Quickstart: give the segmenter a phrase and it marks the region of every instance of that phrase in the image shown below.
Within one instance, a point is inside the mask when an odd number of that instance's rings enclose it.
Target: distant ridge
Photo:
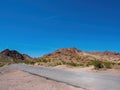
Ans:
[[[14,59],[23,60],[29,60],[33,59],[29,56],[25,54],[22,54],[15,50],[12,50],[6,49],[1,52],[0,53],[2,55],[7,56],[5,57],[10,57]]]
[[[24,59],[23,55],[18,52],[19,51],[6,49],[2,51],[1,54],[7,56],[18,59],[24,60]]]

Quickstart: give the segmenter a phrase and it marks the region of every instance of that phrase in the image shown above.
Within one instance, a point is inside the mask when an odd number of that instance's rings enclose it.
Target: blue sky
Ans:
[[[75,47],[81,50],[86,51],[103,51],[107,50],[120,52],[120,1],[118,0],[65,0],[0,0],[0,50],[6,49],[7,48],[11,49],[15,49],[21,52],[22,53],[26,53],[34,57],[37,57],[53,51],[60,48],[68,47]]]

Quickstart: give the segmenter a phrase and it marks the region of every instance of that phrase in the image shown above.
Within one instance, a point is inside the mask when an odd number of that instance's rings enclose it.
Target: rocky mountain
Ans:
[[[97,60],[102,61],[108,61],[118,63],[120,62],[120,53],[107,51],[103,52],[86,52],[79,50],[75,48],[63,48],[58,50],[57,50],[54,52],[43,56],[39,58],[34,58],[34,59],[29,56],[25,54],[22,54],[15,50],[13,50],[5,49],[4,51],[0,52],[0,63],[4,62],[5,64],[6,62],[13,63],[32,63],[30,64],[36,63],[40,65],[46,65],[46,66],[50,65],[52,66],[62,64],[68,64],[77,65],[82,64],[89,65],[91,61]]]
[[[24,59],[23,55],[16,51],[17,50],[12,50],[6,49],[5,50],[1,52],[1,54],[9,57],[13,57],[12,58],[24,60]]]
[[[18,60],[16,59],[21,60],[31,60],[33,59],[29,56],[25,54],[22,54],[15,50],[12,50],[6,49],[4,50],[0,53],[0,54],[5,57],[5,55],[8,59],[8,57]]]
[[[44,55],[46,56],[40,57],[43,59],[55,61],[57,60],[58,61],[73,62],[84,62],[82,63],[87,62],[91,60],[95,60],[108,61],[116,62],[120,62],[120,53],[106,51],[104,52],[86,52],[79,50],[75,48],[62,48],[64,49],[60,49],[50,54]]]
[[[33,59],[33,58],[26,54],[22,54],[22,55],[26,61],[27,60],[32,61]]]
[[[107,51],[103,52],[90,52],[88,53],[96,57],[97,59],[101,60],[105,61],[103,60],[108,61],[120,62],[120,53],[114,52]]]

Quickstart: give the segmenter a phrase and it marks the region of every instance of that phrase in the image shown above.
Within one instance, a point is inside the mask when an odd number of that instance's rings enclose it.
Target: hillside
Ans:
[[[95,64],[99,62],[103,62],[108,65],[109,63],[107,62],[110,62],[114,64],[115,63],[119,63],[120,61],[120,55],[119,53],[106,51],[104,52],[86,52],[79,50],[75,48],[63,48],[58,50],[57,50],[54,52],[43,56],[37,59],[36,60],[37,64],[40,65],[53,66],[65,64],[75,66],[86,66],[91,65],[91,62],[96,61]],[[101,64],[100,67],[102,67]]]
[[[83,62],[87,62],[87,60],[92,59],[94,59],[94,57],[87,57],[82,51],[78,50],[75,48],[62,48],[64,49],[60,49],[50,54],[46,55],[40,58],[44,59],[57,62],[62,62],[60,61],[68,63],[72,62],[76,62],[74,63],[78,62],[76,63]]]
[[[5,56],[12,57],[12,58],[24,60],[24,59],[23,55],[18,52],[19,51],[6,49],[2,51],[1,54]]]
[[[30,56],[26,54],[22,54],[15,50],[12,50],[6,49],[4,50],[0,53],[0,54],[5,55],[3,56],[9,57],[20,60],[32,60],[32,56],[31,58]]]
[[[41,58],[53,60],[61,60],[69,62],[70,61],[77,62],[82,61],[95,60],[108,61],[119,62],[120,60],[120,54],[115,52],[111,52],[107,51],[103,52],[85,52],[78,50],[75,48],[62,48],[64,49],[60,49],[50,54],[48,54],[42,57]]]
[[[12,50],[6,49],[1,52],[0,53],[0,64],[5,64],[18,63],[22,62],[31,61],[34,59],[29,56],[25,54],[22,54],[15,50]]]
[[[101,68],[101,67],[105,67],[106,64],[106,67],[111,67],[111,65],[114,66],[112,65],[119,64],[120,66],[120,53],[106,51],[104,52],[86,52],[79,50],[75,48],[63,48],[58,50],[57,50],[54,52],[43,56],[39,58],[34,58],[34,59],[29,56],[26,54],[22,54],[15,50],[12,50],[6,49],[0,53],[0,63],[8,64],[11,63],[23,63],[35,65],[52,66],[61,65],[65,64],[63,65],[79,66],[84,66],[95,65]]]

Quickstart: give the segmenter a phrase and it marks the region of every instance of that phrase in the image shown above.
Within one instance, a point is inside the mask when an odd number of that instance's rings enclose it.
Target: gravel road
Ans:
[[[57,81],[62,82],[78,87],[82,88],[86,90],[120,90],[120,76],[118,75],[111,75],[99,73],[85,72],[67,71],[69,70],[67,70],[57,69],[48,67],[38,66],[32,66],[21,64],[15,64],[11,65],[11,66],[16,68],[30,73],[33,74],[44,77],[50,79]]]

